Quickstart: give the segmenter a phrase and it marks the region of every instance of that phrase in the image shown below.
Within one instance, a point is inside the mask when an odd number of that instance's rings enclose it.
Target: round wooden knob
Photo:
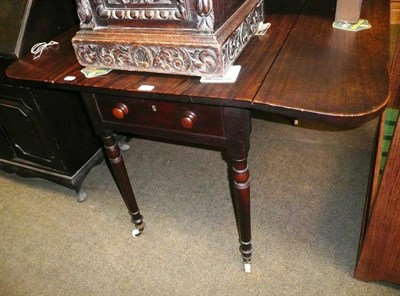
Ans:
[[[186,111],[184,115],[181,119],[181,124],[184,128],[189,129],[193,128],[194,125],[197,119],[197,118],[196,114],[191,111]]]
[[[112,111],[113,116],[118,119],[123,119],[129,112],[128,108],[125,104],[121,103],[118,103],[114,109]]]

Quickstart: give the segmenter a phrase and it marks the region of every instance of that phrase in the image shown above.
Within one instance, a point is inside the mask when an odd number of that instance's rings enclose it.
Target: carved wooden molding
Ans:
[[[235,31],[231,34],[227,41],[222,45],[222,52],[224,60],[224,65],[228,66],[236,59],[249,41],[252,36],[257,32],[259,23],[263,21],[263,1],[260,1],[258,4]]]
[[[214,40],[211,44],[193,45],[186,43],[171,45],[155,44],[139,44],[136,39],[132,38],[130,42],[126,42],[119,44],[112,44],[105,42],[97,41],[75,40],[73,44],[78,60],[82,65],[96,67],[135,71],[164,73],[197,76],[219,76],[223,75],[230,65],[235,61],[251,38],[257,31],[259,22],[263,22],[263,1],[260,1],[253,9],[236,29],[223,44],[219,44]],[[204,14],[211,14],[212,6],[204,6],[208,0],[203,1],[197,0],[196,10]],[[82,4],[89,0],[80,0]]]
[[[213,4],[212,0],[195,0],[195,10],[197,14],[198,18],[197,23],[197,28],[201,31],[212,31],[214,28],[214,17]]]
[[[95,28],[94,18],[105,19],[124,20],[147,20],[168,21],[173,20],[180,21],[184,21],[188,19],[187,8],[187,0],[95,0],[91,1],[87,0],[77,0],[77,9],[81,28]]]
[[[83,28],[94,28],[95,25],[91,6],[89,2],[89,0],[77,0],[77,10],[78,16],[80,20],[80,27]]]
[[[75,51],[80,62],[85,65],[90,65],[94,67],[103,67],[117,69],[128,70],[145,71],[191,75],[200,75],[204,73],[214,73],[217,69],[217,53],[215,49],[209,48],[194,48],[174,47],[152,46],[135,46],[100,44],[80,44],[75,47]]]

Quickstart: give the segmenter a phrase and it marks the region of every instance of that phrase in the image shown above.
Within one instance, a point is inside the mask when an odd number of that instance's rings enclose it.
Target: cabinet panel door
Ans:
[[[39,112],[30,91],[21,88],[1,86],[0,99],[0,120],[2,127],[2,131],[5,135],[14,153],[12,161],[21,162],[28,161],[56,169],[63,169],[62,164],[57,156],[57,146],[52,137],[46,134],[46,130],[39,116]],[[1,151],[4,148],[0,147]]]

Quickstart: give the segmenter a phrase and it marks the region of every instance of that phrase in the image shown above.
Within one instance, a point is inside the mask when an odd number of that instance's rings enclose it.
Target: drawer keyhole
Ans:
[[[115,118],[119,119],[123,119],[129,112],[128,108],[125,104],[121,103],[117,103],[116,107],[112,110],[112,113]]]

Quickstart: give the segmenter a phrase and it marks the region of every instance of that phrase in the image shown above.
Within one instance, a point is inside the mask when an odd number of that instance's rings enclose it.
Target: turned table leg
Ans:
[[[97,105],[95,97],[95,94],[87,93],[81,93],[82,98],[88,112],[93,127],[97,135],[100,136],[103,141],[106,154],[116,183],[127,208],[131,216],[131,222],[135,225],[135,229],[132,231],[132,235],[136,236],[140,235],[144,228],[143,216],[140,214],[139,210],[131,185],[126,169],[121,153],[120,147],[119,147],[112,130],[104,129],[102,123],[102,119],[97,109]]]
[[[236,208],[237,221],[239,233],[240,246],[240,250],[244,263],[245,272],[250,272],[250,265],[252,252],[251,229],[250,200],[250,188],[249,171],[246,159],[238,160],[233,159],[231,165],[231,178],[234,201]]]
[[[249,170],[247,162],[247,157],[249,149],[249,140],[251,129],[251,114],[248,110],[233,108],[223,108],[224,120],[224,127],[226,132],[228,160],[230,182],[238,229],[240,245],[240,250],[244,263],[245,272],[250,272],[251,268],[250,264],[252,253],[251,228],[250,205],[250,191]]]
[[[140,213],[130,182],[123,159],[121,153],[120,149],[113,133],[110,131],[101,136],[102,138],[107,156],[109,161],[112,172],[115,176],[115,180],[128,210],[131,216],[131,220],[134,224],[135,228],[132,232],[132,236],[136,236],[140,235],[144,228],[143,216]]]

